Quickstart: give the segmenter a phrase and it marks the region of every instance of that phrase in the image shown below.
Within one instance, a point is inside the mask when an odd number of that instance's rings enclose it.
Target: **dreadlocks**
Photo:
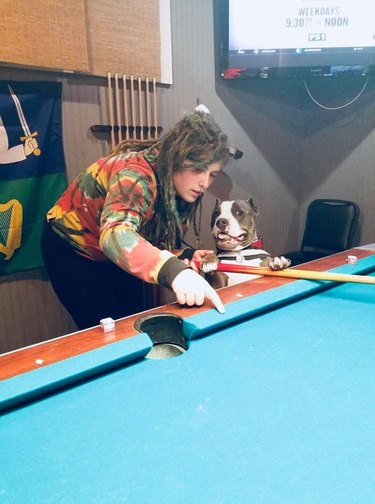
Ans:
[[[173,182],[173,172],[184,169],[185,161],[193,162],[195,168],[203,169],[212,163],[221,162],[223,166],[231,155],[226,136],[222,131],[211,114],[199,111],[195,111],[186,115],[153,146],[157,152],[156,159],[157,173],[159,185],[158,190],[158,198],[156,204],[156,212],[161,215],[160,226],[166,228],[166,240],[168,248],[173,247],[175,240],[179,241],[183,234],[182,226],[187,223],[195,216],[197,208],[201,205],[202,196],[193,203],[187,203],[177,199]],[[194,230],[197,237],[199,230],[194,218]],[[162,228],[159,233],[164,233]]]
[[[215,162],[221,162],[223,166],[231,156],[230,147],[227,142],[227,137],[216,122],[212,114],[198,111],[186,114],[176,125],[145,151],[145,156],[148,161],[157,165],[156,175],[158,182],[158,196],[155,205],[155,211],[158,216],[156,224],[156,235],[157,241],[164,241],[167,249],[171,249],[182,240],[183,232],[183,226],[193,220],[193,229],[198,239],[201,225],[196,223],[196,211],[201,206],[203,194],[193,203],[187,203],[176,197],[173,175],[175,171],[182,170],[187,160],[194,168],[202,169]],[[119,144],[109,157],[116,156],[123,158],[135,156],[140,153],[135,150],[130,149],[126,141]]]

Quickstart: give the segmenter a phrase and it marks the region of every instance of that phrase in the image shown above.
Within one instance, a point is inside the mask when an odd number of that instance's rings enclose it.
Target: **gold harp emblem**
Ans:
[[[23,211],[21,203],[17,199],[13,199],[4,204],[0,204],[0,252],[5,254],[5,260],[9,260],[12,256],[15,250],[21,246],[21,242]]]

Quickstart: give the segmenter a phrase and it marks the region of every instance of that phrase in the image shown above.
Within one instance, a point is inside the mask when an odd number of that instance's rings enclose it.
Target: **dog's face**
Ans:
[[[223,250],[234,251],[243,249],[249,246],[257,237],[257,232],[255,220],[258,212],[252,198],[248,200],[216,201],[216,205],[213,211],[211,221],[211,229],[218,249]]]

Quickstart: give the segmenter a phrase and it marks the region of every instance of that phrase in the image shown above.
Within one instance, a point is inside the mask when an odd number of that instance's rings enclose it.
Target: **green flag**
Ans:
[[[43,266],[40,245],[41,232],[46,213],[66,188],[67,184],[62,140],[61,83],[41,82],[16,82],[0,81],[0,275],[26,270]]]

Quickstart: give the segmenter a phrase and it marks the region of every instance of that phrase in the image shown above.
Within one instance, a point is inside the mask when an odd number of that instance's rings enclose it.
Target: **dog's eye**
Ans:
[[[241,210],[237,210],[236,213],[236,215],[240,216],[244,214],[245,213]]]

